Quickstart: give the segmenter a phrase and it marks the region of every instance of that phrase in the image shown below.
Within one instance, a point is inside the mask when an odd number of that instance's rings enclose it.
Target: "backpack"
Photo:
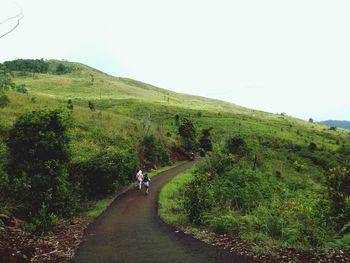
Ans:
[[[148,182],[149,180],[148,176],[145,176],[143,180],[143,182]]]

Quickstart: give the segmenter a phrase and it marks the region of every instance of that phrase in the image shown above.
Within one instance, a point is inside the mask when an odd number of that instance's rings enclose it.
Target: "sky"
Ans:
[[[350,0],[243,0],[239,1],[231,0],[70,0],[0,0],[0,22],[22,10],[24,16],[16,30],[0,39],[0,62],[20,58],[64,59],[89,65],[112,75],[132,78],[164,88],[179,92],[220,99],[243,106],[274,113],[284,112],[289,115],[307,120],[312,117],[315,121],[330,119],[350,120],[350,105],[348,96],[350,92]],[[0,35],[14,25],[15,20],[0,24]]]

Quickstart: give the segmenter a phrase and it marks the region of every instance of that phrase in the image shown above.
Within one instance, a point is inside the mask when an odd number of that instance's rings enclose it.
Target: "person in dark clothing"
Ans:
[[[143,184],[144,184],[146,190],[145,194],[147,195],[149,194],[150,178],[149,179],[147,172],[144,176],[143,180]]]

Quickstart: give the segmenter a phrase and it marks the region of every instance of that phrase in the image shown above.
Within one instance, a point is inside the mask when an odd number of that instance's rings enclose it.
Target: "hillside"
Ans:
[[[179,215],[182,219],[173,223],[204,227],[211,231],[236,236],[247,242],[258,242],[256,250],[261,253],[271,252],[270,246],[282,248],[303,249],[325,248],[342,228],[348,218],[348,187],[337,189],[329,174],[331,168],[344,166],[349,156],[350,140],[349,133],[341,129],[330,129],[322,124],[306,122],[289,116],[280,115],[249,109],[223,101],[173,92],[131,79],[114,77],[82,64],[56,60],[44,61],[19,60],[0,64],[0,213],[11,213],[28,222],[35,231],[49,232],[58,218],[68,218],[86,211],[89,203],[109,195],[114,195],[133,182],[135,172],[140,168],[148,170],[172,164],[177,161],[186,158],[191,151],[208,156],[207,160],[188,176],[179,188],[174,187],[166,204],[172,219]],[[49,193],[55,189],[49,182],[34,195],[29,182],[37,159],[23,160],[28,156],[21,156],[23,147],[29,142],[35,147],[40,144],[41,135],[47,144],[51,143],[52,130],[47,135],[41,127],[51,129],[56,125],[45,125],[48,119],[61,119],[66,143],[62,148],[66,157],[60,169],[52,169],[45,163],[33,174],[33,178],[40,178],[52,173],[60,178],[62,195],[57,202],[50,201],[52,197]],[[189,198],[184,200],[186,185],[200,184],[203,178],[211,182],[188,193]],[[31,142],[31,128],[39,129],[39,141]],[[203,198],[211,207],[201,206],[194,198]],[[332,202],[338,198],[339,191],[342,201],[339,208]],[[25,172],[17,172],[17,167],[29,167]],[[199,205],[186,210],[184,204]],[[57,205],[49,212],[46,205]],[[208,195],[201,195],[200,189],[204,189]],[[23,201],[24,193],[28,193],[28,197]],[[21,135],[16,137],[16,127]],[[57,175],[56,170],[63,171]]]
[[[331,120],[327,120],[326,121],[322,121],[318,122],[324,125],[326,125],[330,127],[335,127],[347,129],[349,130],[350,128],[350,121]]]

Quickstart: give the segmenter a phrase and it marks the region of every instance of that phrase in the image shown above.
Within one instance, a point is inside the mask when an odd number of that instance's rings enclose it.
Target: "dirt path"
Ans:
[[[253,262],[243,257],[230,253],[225,250],[211,246],[182,233],[167,225],[161,221],[157,214],[157,202],[159,193],[162,187],[174,176],[192,166],[194,162],[190,162],[161,173],[152,178],[150,195],[145,196],[144,191],[133,190],[117,198],[107,211],[91,225],[88,231],[88,239],[82,243],[77,252],[73,262],[90,263],[96,262],[100,263],[109,262],[140,262],[144,263],[151,262],[159,262],[164,263],[169,262],[178,262],[185,263],[196,262],[200,263],[211,262]]]

